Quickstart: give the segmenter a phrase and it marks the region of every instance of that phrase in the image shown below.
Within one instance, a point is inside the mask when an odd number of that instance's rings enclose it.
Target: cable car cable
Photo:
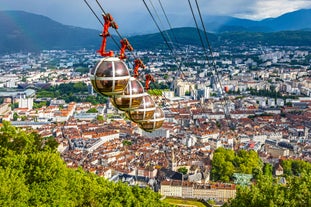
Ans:
[[[176,38],[176,36],[174,32],[170,22],[167,16],[163,6],[161,2],[161,0],[158,0],[159,3],[163,13],[169,26],[171,32],[172,32],[174,40],[175,40],[175,43],[179,43],[178,42]]]
[[[217,69],[210,42],[209,41],[206,30],[201,13],[200,8],[198,4],[197,0],[195,0],[196,6],[200,19],[204,32],[205,39],[208,46],[211,58],[212,66],[213,66],[216,73],[216,81],[218,81],[220,86],[220,91],[221,89],[222,94],[224,94],[224,99],[225,103],[224,110],[225,110],[224,112],[228,119],[230,117],[230,113],[228,108],[227,110],[228,105],[226,93],[225,93],[220,79],[218,70]],[[196,22],[192,8],[190,1],[191,0],[188,0],[189,4],[190,7],[194,18]],[[198,30],[198,26],[197,23],[196,24]],[[205,46],[204,49],[206,50]],[[202,44],[203,46],[203,43]]]
[[[88,0],[84,0],[84,1],[93,14],[95,16],[102,26],[104,26],[104,24],[100,19],[93,9],[87,1]],[[119,45],[113,36],[111,36],[111,38],[115,44],[118,48],[120,50],[121,49]]]
[[[96,0],[96,1],[102,12],[106,15],[107,14],[98,0]],[[124,39],[118,30],[119,29],[115,29],[114,27],[115,31],[121,40]],[[137,58],[133,51],[129,51],[132,55],[134,58],[135,59],[139,58],[138,57]]]
[[[176,62],[177,63],[178,63],[177,59],[176,55],[177,56],[175,51],[176,49],[171,47],[168,43],[167,40],[163,34],[162,30],[161,30],[159,25],[156,21],[154,17],[151,12],[151,11],[145,1],[143,0],[144,3],[150,15],[163,38],[166,44],[171,51],[173,55]],[[182,60],[181,60],[178,68],[179,72],[181,72],[185,78],[185,75],[183,71],[181,69]],[[164,10],[163,6],[160,1],[160,3],[161,7],[163,11],[163,13],[165,14],[166,18],[167,16]],[[163,92],[162,95],[163,96],[165,100],[169,100],[168,99],[164,94]],[[172,29],[171,26],[170,22],[169,24],[169,20],[167,17],[168,24],[170,25],[170,29]],[[173,112],[169,110],[172,114]],[[201,108],[203,111],[202,105]],[[153,4],[151,3],[150,1],[151,5],[153,5]],[[154,10],[155,10],[154,6],[153,6]],[[203,40],[202,41],[203,43]]]
[[[203,41],[203,39],[199,28],[198,25],[193,9],[191,4],[190,0],[188,0],[188,1],[192,15],[195,23],[196,27],[200,40],[201,44],[203,48],[204,53],[208,62],[209,62],[208,53],[207,55],[207,50]]]
[[[179,72],[180,72],[185,76],[183,71],[181,69],[181,63],[178,63],[176,55],[174,51],[175,51],[170,44],[169,44],[167,39],[163,33],[163,32],[160,27],[152,13],[150,9],[145,1],[146,0],[143,0],[143,2],[151,17],[156,26],[160,33],[165,43],[171,52],[174,58]]]
[[[160,17],[157,11],[154,6],[154,5],[151,0],[149,0],[150,3],[158,19],[160,24],[162,27],[163,29],[164,27],[164,26],[163,22],[162,22]],[[168,39],[168,41],[171,45],[174,51],[175,51],[175,48],[172,40],[168,32],[168,30],[164,30],[163,33],[165,33]],[[164,14],[165,16],[165,11]],[[168,23],[169,25],[169,22]]]
[[[88,7],[92,12],[94,16],[95,16],[102,26],[104,25],[100,18],[98,16],[95,12],[87,1],[88,0],[84,0],[84,1]]]

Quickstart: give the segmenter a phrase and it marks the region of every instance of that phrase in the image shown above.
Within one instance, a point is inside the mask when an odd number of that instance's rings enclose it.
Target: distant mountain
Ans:
[[[44,49],[62,49],[71,50],[83,48],[97,50],[101,43],[100,31],[64,25],[54,21],[44,16],[29,13],[20,11],[0,11],[0,53],[24,51],[36,51]],[[302,10],[294,12],[272,19],[267,19],[259,22],[228,17],[210,18],[206,22],[207,25],[212,25],[207,29],[220,31],[217,33],[209,33],[208,36],[210,41],[214,47],[225,44],[240,45],[245,43],[250,44],[256,44],[258,43],[270,45],[300,45],[311,46],[311,10]],[[169,34],[172,39],[166,38],[168,42],[172,41],[180,45],[200,45],[199,37],[195,28],[187,27],[177,28],[170,31],[164,31],[163,36]],[[151,34],[139,35],[129,37],[130,42],[135,49],[147,49],[167,47],[160,32]],[[107,49],[116,49],[117,47],[113,40],[108,40]],[[278,31],[281,30],[294,30],[296,31]],[[298,32],[294,29],[301,29]],[[120,39],[115,38],[116,42]],[[176,36],[176,40],[172,37]]]
[[[311,29],[311,9],[303,9],[305,10],[300,10],[293,12],[285,14],[277,18],[271,18],[263,20],[260,22],[262,25],[266,25],[271,27],[274,31],[283,31],[294,30]]]
[[[259,21],[255,21],[249,20],[230,17],[206,17],[204,21],[206,22],[207,28],[210,28],[210,31],[222,32],[227,31],[240,31],[263,32],[274,32],[283,31],[302,30],[306,30],[311,29],[311,9],[304,9],[293,12],[287,13],[276,18],[270,18]],[[216,21],[212,20],[216,19]]]
[[[233,46],[238,46],[243,44],[256,46],[257,44],[268,45],[291,46],[311,46],[311,31],[303,30],[299,31],[287,31],[264,33],[266,32],[246,32],[242,31],[217,33],[208,33],[208,37],[209,41],[213,47],[224,46],[222,45]],[[187,27],[188,28],[178,28],[168,31],[164,31],[162,35],[167,36],[168,33],[171,38],[176,37],[177,41],[172,40],[178,45],[194,45],[201,46],[201,42],[196,29]],[[153,33],[155,34],[150,34],[130,37],[129,40],[134,47],[138,49],[164,48],[168,48],[162,37],[161,33]],[[203,36],[203,31],[200,31],[202,38]]]
[[[34,14],[21,11],[0,11],[0,53],[6,52],[21,51],[25,50],[28,51],[33,51],[45,49],[69,49],[92,48],[98,48],[101,40],[98,36],[100,32],[95,30],[87,29],[64,25],[54,21],[44,16]]]

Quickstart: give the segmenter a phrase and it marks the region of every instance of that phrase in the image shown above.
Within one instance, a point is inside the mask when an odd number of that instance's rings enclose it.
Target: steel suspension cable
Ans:
[[[203,21],[203,20],[199,6],[197,0],[195,0],[196,4],[196,5],[200,19],[202,27],[204,31],[204,34],[206,42],[208,46],[209,52],[210,50],[210,55],[212,59],[212,62],[215,66],[215,62],[212,50],[211,45],[208,38],[204,22]]]
[[[100,8],[102,12],[106,15],[107,13],[107,11],[106,13],[104,9],[98,0],[96,0],[96,2]],[[123,39],[122,35],[119,33],[118,29],[115,29],[114,27],[115,31],[121,40]],[[134,59],[138,59],[137,58],[133,51],[129,51],[134,58]]]
[[[148,11],[148,12],[156,26],[160,33],[162,37],[165,42],[165,43],[171,52],[174,58],[179,72],[180,72],[185,76],[182,70],[181,69],[181,63],[178,63],[177,58],[177,56],[174,49],[168,42],[168,41],[156,20],[147,4],[145,1],[146,0],[143,0],[143,2],[145,6]]]
[[[164,26],[163,22],[162,22],[160,17],[154,5],[151,0],[149,0],[149,2],[153,9],[156,16],[157,16],[159,23],[162,28],[164,28]],[[171,43],[171,46],[174,51],[175,51],[174,46],[172,43],[172,41],[170,37],[170,36],[167,31],[164,30],[163,32],[166,36],[168,39],[168,44]],[[173,51],[172,52],[173,54]]]
[[[84,0],[84,1],[93,14],[95,16],[102,26],[104,26],[104,24],[100,19],[93,9],[87,1],[88,0]],[[119,45],[113,36],[111,36],[111,38],[115,44],[118,48],[120,51],[120,46]]]
[[[171,32],[172,30],[172,34],[174,39],[176,43],[178,42],[176,38],[176,36],[174,32],[170,22],[167,16],[163,6],[161,0],[158,0],[160,6],[167,22],[169,26],[170,30]]]
[[[204,53],[206,57],[207,61],[209,61],[207,50],[203,41],[203,40],[198,24],[193,10],[192,5],[190,1],[191,0],[188,0],[189,6],[194,20],[196,27],[200,40],[202,47],[203,47]]]
[[[155,14],[157,17],[161,26],[162,26],[163,29],[164,27],[164,26],[163,22],[162,22],[160,17],[156,9],[155,8],[155,7],[151,0],[149,0],[150,4],[151,5],[153,9]],[[170,42],[171,44],[171,46],[175,52],[175,50],[174,45],[172,40],[167,30],[164,30],[163,33],[165,33],[166,37],[167,36],[169,44]]]
[[[198,4],[197,0],[195,0],[197,10],[200,18],[201,24],[203,28],[205,39],[206,43],[207,43],[211,58],[212,66],[213,66],[216,73],[216,78],[219,83],[221,91],[224,95],[225,106],[223,107],[227,107],[228,102],[227,101],[227,97],[220,79],[218,70],[217,69],[215,60],[209,39],[208,38],[207,33],[203,19],[201,13],[200,8]],[[228,109],[227,108],[227,112],[225,111],[225,114],[228,116],[230,116],[230,113]],[[188,1],[190,5],[190,0],[188,0]],[[226,108],[224,108],[225,109],[226,111]]]
[[[176,47],[180,50],[181,50],[183,49],[179,46],[180,44],[176,37],[176,35],[171,24],[167,15],[162,4],[161,0],[158,0],[160,6],[164,15],[169,26],[169,27],[174,39],[175,44],[176,42]],[[185,59],[186,59],[186,63],[188,60],[188,54]]]
[[[87,1],[88,0],[84,0],[84,1],[93,14],[95,16],[102,26],[104,25],[100,18],[98,16]]]
[[[173,51],[170,45],[169,45],[167,40],[165,36],[164,36],[162,31],[159,25],[155,19],[153,15],[145,1],[146,0],[143,0],[143,2],[145,6],[149,13],[149,14],[151,17],[156,26],[165,42],[168,47],[171,51]]]
[[[162,30],[161,30],[159,25],[156,21],[148,6],[145,1],[146,0],[143,0],[144,3],[151,17],[159,31],[163,38],[166,43],[166,44],[171,51],[175,59],[177,65],[178,63],[176,55],[175,50],[175,49],[170,46],[167,41],[167,40],[163,34]],[[172,28],[169,19],[167,17],[166,13],[165,13],[163,5],[162,5],[160,0],[159,0],[159,4],[161,5],[162,10],[165,15],[167,21],[169,25],[171,30],[172,30]],[[183,75],[185,77],[184,73],[181,69],[182,59],[181,61],[178,68],[179,70]],[[164,94],[163,92],[162,95],[163,96],[165,100],[169,100]],[[200,107],[202,111],[204,110],[202,106],[200,105],[202,107]],[[193,90],[191,86],[191,91]],[[153,5],[154,10],[155,10],[154,6]],[[169,109],[170,113],[173,113],[170,111]],[[154,5],[152,3],[150,4]],[[176,35],[175,38],[176,40]]]

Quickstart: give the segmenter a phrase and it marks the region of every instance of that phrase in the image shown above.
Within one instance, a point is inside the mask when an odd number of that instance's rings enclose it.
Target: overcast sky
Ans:
[[[203,15],[221,15],[258,20],[270,17],[276,17],[285,13],[301,9],[311,9],[311,0],[197,0]],[[1,10],[21,10],[44,15],[49,17],[52,19],[64,24],[83,27],[100,29],[101,28],[98,22],[86,5],[83,0],[0,0]],[[141,23],[144,21],[151,22],[148,12],[142,0],[99,0],[106,12],[108,12],[112,14],[119,26],[126,25],[132,25],[127,21],[131,21],[135,26],[134,22],[137,21]],[[173,15],[183,15],[179,22],[185,18],[185,22],[189,18],[191,18],[190,9],[188,4],[188,0],[160,0],[168,16]],[[158,8],[158,12],[162,12],[159,5],[159,0],[145,0],[152,10],[152,8],[149,1],[153,2],[155,8]],[[94,0],[88,0],[88,1],[96,11],[97,14],[101,14]],[[190,1],[195,2],[195,0]]]

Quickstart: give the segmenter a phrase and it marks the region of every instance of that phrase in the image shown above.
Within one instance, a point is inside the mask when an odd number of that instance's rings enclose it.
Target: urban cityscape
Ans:
[[[135,55],[141,57],[147,69],[141,69],[141,74],[150,73],[155,79],[148,92],[165,113],[165,120],[162,127],[152,132],[146,132],[126,117],[125,113],[115,108],[108,97],[103,97],[93,89],[89,76],[89,72],[101,58],[93,51],[85,49],[73,51],[61,50],[45,50],[38,52],[24,52],[7,54],[0,57],[0,78],[1,96],[0,114],[2,122],[9,121],[13,126],[36,132],[46,139],[55,138],[58,144],[58,151],[69,168],[81,167],[86,171],[96,174],[112,181],[119,181],[150,188],[164,196],[209,200],[213,200],[218,203],[223,203],[235,197],[238,185],[248,185],[252,178],[252,173],[240,173],[235,175],[235,179],[212,179],[212,161],[218,149],[255,151],[262,162],[273,166],[273,176],[282,177],[284,172],[280,161],[288,159],[311,161],[311,47],[286,46],[246,45],[232,47],[224,45],[214,50],[209,61],[200,47],[185,45],[174,55],[167,49],[143,50],[135,51]],[[133,65],[130,59],[126,62],[132,74]],[[51,93],[51,88],[60,90],[56,93]],[[139,76],[143,83],[145,77]]]

